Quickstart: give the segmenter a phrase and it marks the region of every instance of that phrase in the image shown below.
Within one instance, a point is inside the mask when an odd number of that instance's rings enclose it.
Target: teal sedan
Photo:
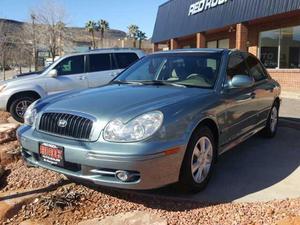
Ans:
[[[143,58],[124,71],[108,85],[96,88],[53,95],[37,101],[28,108],[25,115],[25,124],[18,129],[17,135],[22,146],[22,156],[29,164],[62,173],[71,178],[87,180],[99,185],[128,189],[152,189],[176,183],[185,191],[200,191],[207,185],[212,174],[218,156],[257,133],[269,138],[274,137],[277,131],[278,115],[280,104],[280,85],[272,79],[260,61],[249,53],[223,49],[190,49],[155,53]]]

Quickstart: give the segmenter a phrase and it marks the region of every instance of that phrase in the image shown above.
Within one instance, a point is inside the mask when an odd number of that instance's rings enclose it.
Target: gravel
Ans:
[[[75,224],[83,220],[98,218],[102,219],[107,216],[112,216],[120,213],[131,212],[136,210],[143,211],[147,211],[166,219],[170,225],[202,224],[209,225],[256,225],[273,224],[277,221],[287,217],[300,215],[300,199],[268,202],[269,203],[246,203],[234,204],[230,203],[214,205],[193,203],[169,199],[156,196],[151,197],[141,195],[135,192],[131,193],[115,190],[108,190],[104,188],[98,188],[96,189],[74,184],[70,184],[65,187],[61,187],[56,190],[41,197],[22,207],[19,213],[7,224],[18,224],[23,221],[29,219],[40,219],[47,224]],[[58,198],[62,205],[56,204]]]
[[[27,167],[27,165],[22,161],[24,160],[18,160],[18,161],[10,164],[5,167],[6,171],[9,171],[9,175],[6,178],[7,185],[4,188],[0,189],[0,193],[2,192],[15,191],[19,190],[44,188],[52,184],[56,184],[62,180],[62,176],[58,174],[44,169],[31,167]]]

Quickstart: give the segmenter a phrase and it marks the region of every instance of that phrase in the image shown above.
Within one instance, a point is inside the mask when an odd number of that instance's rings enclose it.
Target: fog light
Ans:
[[[129,172],[125,171],[116,171],[116,177],[123,182],[129,181],[131,177]]]

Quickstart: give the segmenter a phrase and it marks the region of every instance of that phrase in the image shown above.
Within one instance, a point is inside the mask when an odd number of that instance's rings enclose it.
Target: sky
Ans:
[[[159,6],[168,0],[54,0],[64,7],[67,14],[67,26],[74,26],[83,27],[88,20],[95,20],[104,19],[108,21],[111,29],[117,29],[127,31],[128,25],[135,24],[139,26],[141,30],[145,32],[149,38],[152,36],[154,26],[157,12]],[[12,19],[22,21],[29,21],[30,11],[38,6],[43,0],[0,0],[0,18]]]

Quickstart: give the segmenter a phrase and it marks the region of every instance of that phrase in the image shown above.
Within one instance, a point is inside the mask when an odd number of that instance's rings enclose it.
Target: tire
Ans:
[[[266,126],[261,132],[261,136],[268,138],[272,138],[275,137],[276,133],[277,133],[279,117],[279,104],[277,103],[275,103],[271,109],[268,117]]]
[[[216,157],[217,150],[214,136],[211,130],[206,126],[202,126],[195,131],[190,140],[185,154],[181,168],[179,181],[178,185],[180,190],[187,192],[199,192],[203,190],[207,185],[210,179],[212,173],[214,169]],[[207,146],[204,148],[200,146]],[[203,153],[200,152],[205,149]],[[203,160],[205,156],[206,160]],[[201,168],[205,168],[201,171]],[[199,167],[197,170],[197,165]]]
[[[37,98],[26,96],[22,97],[19,97],[13,100],[9,108],[9,111],[13,118],[17,121],[21,123],[25,122],[23,117],[25,112],[29,105],[33,103],[36,99]]]

